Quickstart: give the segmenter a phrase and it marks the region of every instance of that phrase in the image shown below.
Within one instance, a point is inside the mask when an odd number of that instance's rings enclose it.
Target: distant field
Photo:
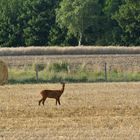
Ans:
[[[46,55],[36,56],[38,55],[32,56],[1,56],[0,58],[7,63],[9,67],[25,67],[29,65],[38,64],[45,64],[46,66],[53,63],[57,62],[67,62],[70,66],[71,67],[83,66],[87,69],[94,71],[97,71],[104,70],[104,68],[105,62],[106,62],[108,66],[108,70],[114,70],[114,69],[120,72],[128,72],[126,71],[135,72],[140,72],[140,54],[136,54],[138,55],[49,55],[51,56]]]
[[[115,69],[122,71],[135,71],[139,72],[140,70],[140,47],[121,47],[117,46],[117,47],[112,46],[104,47],[100,46],[98,47],[88,46],[85,46],[81,47],[29,47],[9,48],[0,48],[0,59],[4,60],[8,65],[9,66],[23,66],[35,64],[35,63],[48,64],[56,62],[60,62],[64,61],[70,64],[71,66],[84,65],[87,69],[96,70],[104,69],[104,64],[107,63],[110,70]]]
[[[38,106],[38,101],[41,97],[40,98],[39,92],[43,89],[60,89],[62,85],[58,84],[37,84],[13,85],[9,85],[1,86],[0,89],[0,140],[21,140],[25,139],[32,140],[47,140],[45,139],[54,140],[95,140],[93,139],[102,140],[139,140],[140,136],[140,83],[131,82],[133,83],[117,83],[85,84],[87,83],[79,84],[66,84],[66,88],[64,93],[61,98],[62,105],[58,107],[55,106],[55,100],[51,99],[48,99],[44,107],[42,106]]]

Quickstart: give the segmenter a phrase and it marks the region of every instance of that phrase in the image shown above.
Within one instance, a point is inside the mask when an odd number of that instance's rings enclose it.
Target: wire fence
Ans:
[[[45,78],[40,74],[41,72],[43,76],[43,72],[40,71],[45,71],[46,77],[45,81],[47,81],[47,73],[50,74],[50,67],[55,64],[65,64],[66,68],[63,66],[59,66],[58,70],[54,70],[53,77],[52,75],[53,81],[59,81],[60,79],[67,80],[69,80],[65,77],[73,77],[76,82],[76,78],[77,76],[77,81],[82,79],[83,82],[90,81],[118,81],[140,81],[140,55],[97,55],[85,56],[87,55],[81,56],[72,56],[69,55],[65,56],[21,56],[11,57],[13,56],[2,57],[2,61],[3,59],[7,64],[9,68],[9,70],[13,69],[13,68],[17,70],[17,73],[20,70],[25,71],[25,72],[30,69],[30,73],[34,73],[34,77],[37,81],[41,81],[39,80]],[[42,69],[38,68],[39,65],[39,68],[42,64],[43,68]],[[26,73],[24,77],[24,79],[26,79],[26,75],[29,75]],[[17,79],[17,75],[15,75],[14,79]],[[54,77],[60,77],[55,79]],[[27,76],[27,80],[28,78],[30,76]],[[66,76],[61,76],[64,75]],[[91,79],[93,80],[88,80]]]

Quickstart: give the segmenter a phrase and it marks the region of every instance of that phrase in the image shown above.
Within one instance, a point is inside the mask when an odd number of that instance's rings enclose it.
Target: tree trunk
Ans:
[[[79,41],[78,46],[81,46],[82,37],[82,33],[80,31],[79,36]]]

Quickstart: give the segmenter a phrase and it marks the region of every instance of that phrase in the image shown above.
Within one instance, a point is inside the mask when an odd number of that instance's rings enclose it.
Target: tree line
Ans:
[[[73,45],[71,46],[82,45],[100,45],[104,46],[108,45],[139,46],[140,44],[140,0],[0,0],[0,47],[8,46],[6,47],[29,46],[53,46],[55,45],[64,46]]]

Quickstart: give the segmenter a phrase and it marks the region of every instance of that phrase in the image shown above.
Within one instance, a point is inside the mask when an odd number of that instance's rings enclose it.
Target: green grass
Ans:
[[[9,82],[10,84],[19,83],[41,83],[50,82],[52,83],[64,81],[71,82],[104,82],[105,80],[104,72],[98,72],[82,70],[80,68],[74,71],[70,72],[65,71],[61,68],[60,67],[61,71],[58,72],[50,70],[45,69],[41,71],[39,71],[38,75],[39,79],[37,81],[36,78],[36,74],[35,70],[31,67],[32,68],[24,69],[10,69],[9,72]],[[140,81],[140,74],[139,72],[131,73],[123,73],[115,71],[111,71],[113,72],[108,72],[108,82],[114,82],[119,81],[117,82],[126,81]]]

